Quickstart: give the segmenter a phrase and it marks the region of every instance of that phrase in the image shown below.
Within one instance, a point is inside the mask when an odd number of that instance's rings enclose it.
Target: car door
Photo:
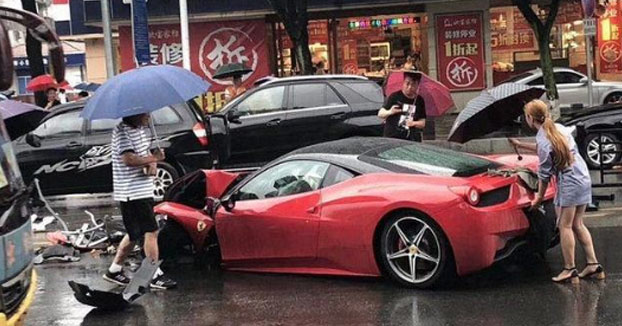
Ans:
[[[258,163],[270,161],[284,152],[285,145],[289,140],[284,138],[282,133],[281,124],[285,118],[285,110],[286,86],[274,86],[260,89],[250,94],[241,100],[239,104],[235,106],[230,114],[235,114],[239,117],[239,121],[230,123],[231,154],[229,162],[233,164],[246,163]]]
[[[587,79],[582,79],[586,76],[571,72],[563,71],[554,73],[555,81],[557,85],[560,102],[561,105],[568,107],[574,104],[583,104],[583,106],[589,106],[588,95]]]
[[[288,140],[288,151],[309,145],[339,138],[335,135],[346,128],[343,127],[344,122],[350,115],[350,108],[336,93],[329,85],[323,82],[317,82],[313,83],[301,83],[290,85],[288,108],[286,119],[282,124],[283,132]]]
[[[85,144],[85,153],[83,156],[84,165],[80,171],[81,176],[94,181],[92,185],[93,192],[112,192],[112,151],[111,144],[112,130],[120,121],[120,119],[102,119],[100,120],[94,120],[87,123],[87,128]]]
[[[319,228],[321,193],[320,188],[329,166],[327,163],[305,160],[297,160],[282,163],[271,167],[258,174],[235,190],[234,195],[238,199],[230,213],[221,208],[215,221],[223,260],[227,262],[239,262],[249,264],[268,261],[294,259],[315,259],[317,252],[317,243]]]
[[[72,110],[59,113],[47,119],[32,132],[40,141],[40,146],[36,147],[23,143],[17,153],[17,160],[27,182],[37,177],[45,194],[62,194],[82,192],[88,188],[92,181],[78,177],[82,162],[81,158],[84,153],[84,120],[79,115],[81,110]]]

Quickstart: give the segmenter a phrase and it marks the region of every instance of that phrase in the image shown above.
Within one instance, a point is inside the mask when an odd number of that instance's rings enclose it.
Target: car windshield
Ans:
[[[411,145],[402,145],[385,147],[367,152],[359,157],[360,160],[370,163],[394,172],[403,173],[417,173],[436,176],[444,176],[467,177],[485,172],[489,169],[495,169],[501,165],[491,161],[471,155],[437,147],[420,144],[413,144]]]
[[[508,79],[503,81],[502,83],[507,83],[516,82],[523,79],[527,78],[533,75],[532,73],[528,72],[524,73],[522,73],[518,75],[512,77]]]

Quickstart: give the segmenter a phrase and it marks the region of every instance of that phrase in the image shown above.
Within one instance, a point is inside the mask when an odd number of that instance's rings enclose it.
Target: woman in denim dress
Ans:
[[[530,127],[537,130],[536,144],[523,143],[515,139],[509,139],[515,147],[531,150],[537,152],[539,160],[539,190],[531,206],[532,209],[539,206],[542,201],[551,178],[555,176],[557,187],[555,202],[558,218],[558,225],[564,263],[564,267],[560,274],[551,279],[555,282],[570,281],[574,283],[578,282],[580,278],[590,278],[605,279],[605,274],[602,265],[598,263],[590,233],[583,223],[583,217],[586,207],[591,201],[592,196],[590,175],[586,163],[580,155],[575,141],[571,134],[564,126],[556,124],[552,121],[547,104],[540,100],[534,100],[525,105],[525,111],[526,121]],[[585,251],[587,263],[582,272],[578,273],[575,264],[575,235]]]

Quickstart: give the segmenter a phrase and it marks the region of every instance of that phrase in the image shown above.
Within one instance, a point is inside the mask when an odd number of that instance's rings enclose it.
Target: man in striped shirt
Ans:
[[[153,177],[156,173],[157,163],[164,160],[165,156],[163,151],[158,149],[152,155],[150,151],[151,141],[146,131],[150,122],[150,114],[140,114],[124,118],[113,130],[112,139],[112,160],[114,200],[119,201],[124,225],[127,233],[119,245],[118,250],[113,262],[104,276],[105,280],[121,285],[129,284],[129,279],[124,273],[122,267],[123,262],[134,246],[136,241],[144,237],[144,250],[147,257],[154,261],[158,260],[158,247],[157,238],[158,226],[153,213],[153,202],[154,190]],[[162,271],[158,269],[151,283],[151,288],[166,289],[174,287],[176,283],[163,275]]]

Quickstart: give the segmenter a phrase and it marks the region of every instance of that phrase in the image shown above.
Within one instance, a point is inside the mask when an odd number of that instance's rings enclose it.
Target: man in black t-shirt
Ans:
[[[378,112],[378,116],[385,121],[383,137],[405,139],[420,142],[422,141],[422,131],[425,127],[426,119],[425,103],[422,97],[418,95],[418,89],[422,74],[410,72],[405,73],[402,89],[388,96],[383,106]]]

